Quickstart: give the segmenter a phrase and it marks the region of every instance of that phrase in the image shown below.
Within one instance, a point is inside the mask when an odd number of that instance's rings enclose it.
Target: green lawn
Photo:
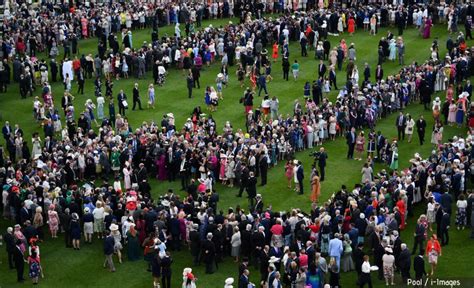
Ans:
[[[132,263],[126,261],[122,264],[116,263],[117,273],[111,274],[102,269],[103,258],[102,242],[95,239],[94,245],[84,245],[80,251],[65,249],[61,238],[53,240],[48,238],[40,246],[46,278],[40,282],[42,286],[53,287],[104,287],[114,284],[120,287],[151,287],[151,275],[145,271],[147,265],[142,261]],[[185,79],[181,72],[171,70],[164,87],[155,87],[157,101],[156,110],[127,111],[127,116],[133,128],[145,121],[159,121],[164,113],[173,112],[176,118],[176,126],[180,128],[195,106],[200,105],[204,107],[204,86],[213,84],[219,69],[219,64],[203,70],[201,81],[201,89],[194,90],[194,98],[188,100]],[[304,58],[300,57],[299,45],[292,43],[290,61],[296,58],[301,65],[300,78],[296,81],[283,82],[280,63],[273,64],[273,80],[268,86],[270,95],[280,98],[280,111],[284,114],[291,113],[294,99],[302,99],[304,82],[316,79],[318,62],[312,57]],[[344,183],[350,188],[361,179],[360,170],[363,162],[346,160],[346,147],[344,139],[323,143],[329,154],[327,170],[327,180],[322,185],[322,199],[325,200]],[[470,266],[473,254],[466,255],[466,251],[473,251],[474,242],[468,239],[470,231],[466,230],[461,232],[451,232],[450,245],[444,248],[443,255],[440,259],[438,273],[439,277],[470,277],[474,275]],[[276,211],[288,210],[297,206],[309,211],[310,203],[308,194],[298,196],[292,191],[286,188],[283,165],[281,163],[270,171],[268,185],[257,190],[263,195],[265,204],[271,204]],[[3,120],[10,120],[11,124],[18,123],[24,130],[26,139],[39,128],[32,118],[32,97],[21,101],[16,84],[11,84],[8,94],[0,94],[0,114]],[[225,121],[229,120],[235,128],[244,128],[244,119],[243,108],[238,101],[244,91],[236,81],[234,66],[230,70],[230,84],[223,92],[224,100],[219,103],[218,111],[212,114],[221,130]],[[376,37],[359,30],[353,37],[342,35],[348,43],[354,42],[357,50],[357,64],[362,77],[364,63],[368,62],[374,72],[377,59],[377,47],[379,39],[386,34],[386,29],[381,29]],[[218,272],[212,275],[205,275],[203,267],[194,267],[199,287],[223,287],[224,279],[230,276],[237,277],[238,266],[227,258],[224,263],[220,263]],[[431,41],[419,38],[417,30],[411,29],[404,32],[406,47],[406,63],[413,61],[422,62],[429,56]],[[408,167],[408,161],[416,151],[423,156],[428,156],[432,148],[429,142],[423,146],[418,146],[416,135],[412,144],[399,143],[400,167]],[[181,272],[184,267],[191,265],[191,259],[188,251],[173,253],[173,287],[179,287],[181,283]],[[235,197],[235,190],[216,185],[220,196],[219,209],[225,209],[239,204],[243,207],[248,207],[245,199]],[[122,80],[114,82],[114,96],[122,88],[131,100],[133,83],[138,82],[142,90],[142,103],[146,103],[145,94],[145,87],[153,81],[150,74],[145,80]],[[15,272],[7,269],[5,253],[0,253],[0,287],[17,287]],[[75,95],[77,87],[73,84],[76,112],[82,111],[86,99],[94,97],[93,80],[86,80],[85,95]],[[377,130],[381,130],[387,138],[396,137],[395,120],[396,114],[377,123]],[[163,194],[169,187],[179,191],[179,183],[159,182],[152,180],[153,196]],[[415,104],[404,110],[415,117],[424,114],[430,128],[433,124],[431,113],[426,113],[421,105]],[[95,38],[80,42],[81,53],[95,53],[97,45]],[[444,49],[447,34],[445,26],[435,26],[432,35],[439,38],[440,46]],[[309,151],[297,153],[297,158],[302,160],[308,180],[312,159],[308,156]],[[410,218],[408,227],[401,237],[411,248],[413,227],[416,219]],[[134,32],[133,40],[136,46],[144,41],[151,41],[150,31]],[[354,288],[355,272],[342,273],[342,286]],[[464,135],[466,130],[447,127],[444,134],[444,140],[456,135]],[[400,67],[395,63],[386,63],[383,67],[386,75],[396,73]],[[57,104],[64,90],[62,84],[58,83],[52,87]],[[251,281],[258,283],[259,273],[252,270]],[[342,87],[345,73],[338,74],[339,87]],[[330,37],[331,45],[336,45],[341,37]],[[214,26],[225,23],[229,20],[217,20],[212,22]],[[172,32],[171,27],[160,29],[160,34]],[[1,231],[5,231],[8,223],[1,221]],[[380,287],[385,284],[375,280],[375,287]],[[305,191],[309,191],[309,180],[305,185]],[[333,101],[336,95],[332,92],[330,97]],[[416,212],[421,213],[423,209],[419,207]],[[430,131],[425,137],[430,140]],[[376,170],[383,169],[378,164]],[[239,20],[233,18],[234,24]],[[464,249],[456,249],[462,245]]]

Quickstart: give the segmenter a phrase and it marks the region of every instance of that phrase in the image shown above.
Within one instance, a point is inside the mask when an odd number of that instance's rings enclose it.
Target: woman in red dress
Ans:
[[[397,207],[400,214],[400,220],[401,218],[399,225],[400,230],[404,230],[405,228],[405,218],[406,208],[405,201],[400,197],[396,204],[396,208]]]
[[[278,45],[276,41],[273,45],[272,50],[272,54],[273,62],[277,62],[276,61],[278,57]]]
[[[355,31],[355,21],[353,17],[351,16],[348,21],[348,33],[352,36]]]

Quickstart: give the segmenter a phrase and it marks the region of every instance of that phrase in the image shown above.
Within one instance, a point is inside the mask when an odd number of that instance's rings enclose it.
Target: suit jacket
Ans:
[[[347,145],[354,145],[356,141],[356,137],[357,137],[355,132],[348,131],[346,134],[346,141]]]
[[[425,132],[426,126],[426,121],[423,119],[419,119],[418,121],[417,119],[415,126],[416,124],[417,130],[418,132],[423,133]]]
[[[244,275],[241,275],[239,279],[239,286],[237,287],[242,288],[247,288],[249,283],[250,283],[248,277]]]
[[[327,68],[325,64],[319,64],[318,67],[318,74],[320,77],[325,75],[325,74],[327,70]]]
[[[377,68],[375,74],[376,80],[382,80],[383,78],[384,73],[382,68]]]
[[[420,278],[424,275],[426,275],[425,266],[425,262],[423,258],[423,256],[419,255],[415,257],[413,262],[415,274],[415,278]]]
[[[304,177],[304,172],[303,167],[304,166],[300,165],[297,170],[297,178],[299,182],[303,181]]]
[[[406,124],[406,118],[405,116],[401,116],[399,115],[396,120],[396,121],[395,125],[399,128],[401,128],[401,127],[405,128]],[[401,120],[402,124],[402,126],[399,125]],[[399,119],[402,117],[402,120]]]

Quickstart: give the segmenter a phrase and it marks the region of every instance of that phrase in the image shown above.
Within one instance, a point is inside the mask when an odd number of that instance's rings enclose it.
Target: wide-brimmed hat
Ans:
[[[113,223],[110,225],[110,231],[116,231],[120,228],[119,227],[117,224]]]

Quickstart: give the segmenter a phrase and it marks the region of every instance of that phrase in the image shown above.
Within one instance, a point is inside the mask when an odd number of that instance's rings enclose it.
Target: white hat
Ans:
[[[170,202],[167,200],[165,199],[161,201],[161,204],[166,207],[170,206]]]
[[[389,253],[393,253],[393,252],[392,248],[388,247],[387,248],[386,246],[385,251]]]
[[[89,207],[85,207],[84,211],[85,213],[89,213],[90,212],[90,208]]]
[[[187,276],[188,273],[192,273],[192,268],[184,268],[183,272],[183,276]]]
[[[119,227],[117,224],[113,223],[110,225],[110,231],[116,231],[120,228]]]
[[[279,262],[280,260],[281,259],[274,256],[271,256],[271,257],[268,262],[271,263]]]
[[[230,277],[225,280],[225,285],[232,285],[234,282],[234,278]]]

